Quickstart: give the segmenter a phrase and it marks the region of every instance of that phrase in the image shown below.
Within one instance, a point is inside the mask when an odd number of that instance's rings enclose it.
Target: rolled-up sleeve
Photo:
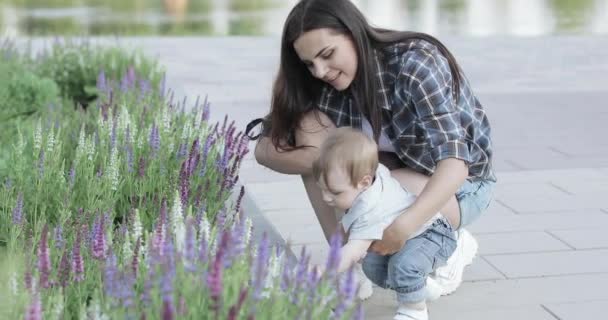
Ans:
[[[452,95],[452,76],[447,60],[435,50],[417,49],[409,52],[407,60],[404,65],[400,76],[405,77],[403,83],[414,107],[420,125],[425,134],[425,138],[431,150],[431,156],[435,162],[448,158],[457,158],[471,164],[471,158],[466,140],[466,133],[460,121],[460,112],[457,104]]]

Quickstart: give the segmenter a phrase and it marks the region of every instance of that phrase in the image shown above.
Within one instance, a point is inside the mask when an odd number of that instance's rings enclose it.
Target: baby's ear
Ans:
[[[366,175],[360,180],[359,184],[359,188],[362,189],[366,188],[372,185],[373,181],[373,177],[370,175]]]

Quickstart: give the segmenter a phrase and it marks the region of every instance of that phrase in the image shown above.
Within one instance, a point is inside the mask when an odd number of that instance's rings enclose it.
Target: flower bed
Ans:
[[[309,256],[304,251],[298,261],[291,261],[280,247],[272,246],[265,236],[258,244],[251,240],[251,222],[242,211],[241,201],[245,191],[238,184],[239,167],[248,150],[248,140],[226,117],[222,123],[209,123],[210,106],[206,99],[197,101],[177,100],[164,88],[164,82],[153,82],[132,66],[116,78],[99,73],[94,91],[99,98],[85,111],[65,122],[64,114],[51,114],[36,120],[33,128],[21,131],[8,152],[10,167],[0,191],[0,250],[2,265],[0,291],[7,293],[12,304],[0,306],[0,318],[52,319],[73,318],[115,319],[120,318],[173,319],[177,318],[206,319],[323,319],[328,318],[349,319],[362,316],[360,306],[354,301],[355,291],[352,275],[338,276],[332,273],[341,242],[335,238],[332,258],[328,262],[328,273],[322,275],[308,266]]]

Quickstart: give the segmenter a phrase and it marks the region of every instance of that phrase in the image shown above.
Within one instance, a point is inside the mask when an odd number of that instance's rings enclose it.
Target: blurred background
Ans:
[[[0,35],[6,36],[113,35],[127,36],[252,35],[280,35],[285,16],[298,0],[0,0]],[[375,25],[394,29],[413,30],[439,35],[492,36],[498,35],[517,36],[561,35],[608,35],[608,0],[352,0]]]

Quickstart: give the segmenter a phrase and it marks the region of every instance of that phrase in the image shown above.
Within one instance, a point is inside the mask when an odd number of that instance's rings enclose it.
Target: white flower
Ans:
[[[245,221],[244,238],[244,245],[247,246],[248,246],[252,236],[252,230],[253,226],[252,225],[252,221],[250,217],[247,217]]]
[[[111,190],[116,191],[118,188],[119,181],[120,175],[118,165],[118,157],[116,148],[115,146],[111,152],[110,161],[107,174],[110,183],[111,189]]]
[[[93,141],[93,137],[91,137],[87,139],[86,146],[86,151],[87,157],[89,161],[93,161],[95,153],[95,148],[96,150],[94,139]]]
[[[210,224],[207,218],[206,217],[206,212],[203,212],[199,227],[199,243],[204,239],[205,241],[210,242]]]
[[[183,215],[183,211],[181,201],[180,193],[176,190],[172,209],[170,215],[170,220],[172,229],[175,236],[176,241],[176,245],[179,252],[183,252],[185,241],[185,231]]]
[[[49,155],[53,152],[55,144],[55,140],[54,129],[52,126],[47,137],[47,151],[46,151]]]
[[[165,105],[163,105],[162,110],[161,119],[163,127],[164,132],[166,133],[170,133],[171,130],[170,125],[170,120],[167,108]]]
[[[188,122],[187,121],[184,125],[183,131],[182,134],[182,141],[188,140],[190,136],[191,132],[191,124]]]
[[[139,210],[135,208],[133,224],[132,236],[132,240],[134,243],[142,236],[143,226],[140,219]],[[141,239],[141,240],[143,244],[143,239]]]
[[[131,247],[131,244],[130,237],[128,229],[125,232],[125,239],[123,242],[123,246],[122,250],[123,256],[123,261],[127,261],[131,259],[133,255],[133,251]]]
[[[34,132],[34,136],[33,140],[34,144],[34,151],[35,155],[38,155],[42,142],[42,130],[41,119],[38,119],[38,121]]]

